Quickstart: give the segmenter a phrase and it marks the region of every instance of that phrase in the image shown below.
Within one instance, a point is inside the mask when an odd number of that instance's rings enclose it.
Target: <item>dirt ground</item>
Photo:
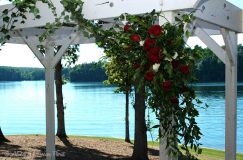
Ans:
[[[122,141],[117,141],[106,139],[86,138],[82,138],[78,137],[76,138],[72,137],[68,139],[70,141],[61,141],[58,139],[56,139],[56,150],[57,150],[56,154],[57,160],[119,160],[131,160],[132,151],[133,149],[133,145]],[[45,136],[35,135],[31,136],[6,136],[11,142],[0,145],[0,160],[41,160],[45,159],[45,148],[46,150]],[[157,147],[149,147],[149,160],[159,160],[159,151]]]

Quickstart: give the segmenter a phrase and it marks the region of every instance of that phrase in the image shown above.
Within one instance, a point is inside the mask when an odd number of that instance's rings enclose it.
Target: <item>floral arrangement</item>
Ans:
[[[184,25],[192,20],[192,15],[183,15],[182,20],[177,19],[176,24],[167,23],[160,25],[157,21],[162,14],[153,12],[141,16],[125,15],[127,21],[125,25],[121,25],[121,19],[125,19],[123,14],[117,21],[112,28],[103,32],[103,36],[97,37],[97,44],[105,50],[106,55],[112,62],[115,58],[117,62],[122,63],[121,70],[125,66],[130,66],[131,70],[125,71],[133,74],[133,85],[139,89],[145,85],[148,104],[156,114],[157,118],[161,123],[155,127],[161,127],[161,137],[165,137],[167,141],[167,148],[170,154],[181,155],[182,153],[179,148],[178,143],[182,144],[181,148],[185,150],[187,155],[191,157],[189,150],[189,148],[193,148],[197,153],[201,152],[198,141],[202,135],[195,119],[199,114],[197,108],[202,102],[196,98],[195,92],[191,86],[191,83],[196,80],[194,72],[194,68],[196,67],[196,61],[200,58],[200,54],[191,49],[186,47],[184,40],[185,35],[189,33],[184,32]]]

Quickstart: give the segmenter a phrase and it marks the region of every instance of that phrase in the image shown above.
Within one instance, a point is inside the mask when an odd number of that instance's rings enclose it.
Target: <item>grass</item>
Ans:
[[[224,160],[225,158],[225,152],[220,150],[210,149],[206,148],[202,148],[203,150],[202,154],[198,155],[199,160]],[[68,136],[71,138],[81,138],[90,139],[107,140],[118,141],[123,142],[124,140],[119,138],[115,138],[101,137],[82,136]],[[159,148],[159,142],[155,141],[156,142],[149,141],[148,144],[149,147],[152,147]],[[237,156],[237,160],[243,160],[243,154],[238,153]],[[37,135],[40,136],[46,136],[44,135]],[[132,142],[133,144],[133,141]]]

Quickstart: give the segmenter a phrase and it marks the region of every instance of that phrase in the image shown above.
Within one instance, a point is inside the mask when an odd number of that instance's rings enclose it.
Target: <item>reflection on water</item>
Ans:
[[[67,133],[75,135],[105,136],[114,137],[124,137],[124,113],[125,97],[121,94],[113,94],[114,87],[109,87],[105,86],[101,83],[69,83],[64,86],[64,102],[67,107],[65,113]],[[0,111],[0,124],[6,134],[45,134],[45,103],[44,88],[45,86],[43,81],[37,81],[33,82],[0,82],[0,100],[1,104]],[[223,83],[219,84],[209,83],[211,84],[195,84],[196,92],[199,98],[210,106],[207,110],[200,109],[200,116],[197,120],[201,128],[204,135],[201,141],[205,147],[224,149],[224,133],[225,128],[224,124],[225,106],[225,88]],[[239,84],[238,89],[238,137],[237,142],[238,151],[243,153],[243,125],[243,84]],[[133,138],[134,118],[134,113],[132,104],[130,108],[131,135]],[[156,131],[152,134],[156,137]]]

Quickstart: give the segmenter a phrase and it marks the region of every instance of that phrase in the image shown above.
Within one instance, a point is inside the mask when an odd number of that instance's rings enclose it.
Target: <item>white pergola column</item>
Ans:
[[[162,137],[164,138],[160,138],[160,143],[159,147],[160,145],[159,152],[159,159],[162,160],[176,160],[179,158],[176,156],[169,155],[168,150],[166,147],[167,145],[167,137]],[[164,17],[160,17],[159,20],[159,24],[162,25],[169,22],[174,24],[175,20],[176,13],[172,11],[167,11],[169,12],[164,12],[163,15]],[[161,125],[160,130],[162,135],[163,135],[165,131]],[[167,18],[165,20],[164,16],[165,17]]]
[[[228,31],[227,29],[221,29],[221,32],[223,36],[225,44],[227,54],[225,69],[225,81],[226,79],[225,86],[225,99],[226,103],[225,110],[225,160],[236,160],[237,144],[237,91],[237,37],[236,33]]]
[[[63,43],[57,53],[55,55],[55,45],[56,47],[55,41],[58,41],[58,39],[52,39],[51,37],[47,38],[47,39],[44,45],[43,45],[45,49],[45,54],[41,53],[38,47],[40,43],[38,39],[38,37],[37,36],[33,42],[33,39],[29,40],[27,36],[22,35],[22,31],[17,31],[18,35],[22,38],[23,42],[26,43],[31,50],[38,59],[45,69],[45,86],[46,116],[46,159],[49,160],[56,160],[55,137],[55,99],[54,88],[55,76],[54,78],[55,72],[55,67],[56,65],[60,60],[70,45],[73,44],[76,39],[79,38],[80,34],[79,32],[70,34],[70,36],[67,36],[63,41]]]
[[[220,30],[224,40],[225,44],[225,49],[224,49],[215,42],[201,27],[197,25],[197,27],[194,32],[196,36],[206,44],[208,48],[212,50],[217,57],[225,64],[225,99],[226,103],[225,108],[225,160],[236,160],[236,149],[237,143],[236,145],[237,139],[236,141],[237,133],[237,34],[224,28]]]
[[[45,51],[47,64],[45,70],[45,82],[46,102],[46,154],[47,160],[55,160],[55,117],[54,90],[54,77],[55,71],[54,66],[51,65],[53,59],[55,55],[54,50],[54,44],[47,44],[45,47]]]

